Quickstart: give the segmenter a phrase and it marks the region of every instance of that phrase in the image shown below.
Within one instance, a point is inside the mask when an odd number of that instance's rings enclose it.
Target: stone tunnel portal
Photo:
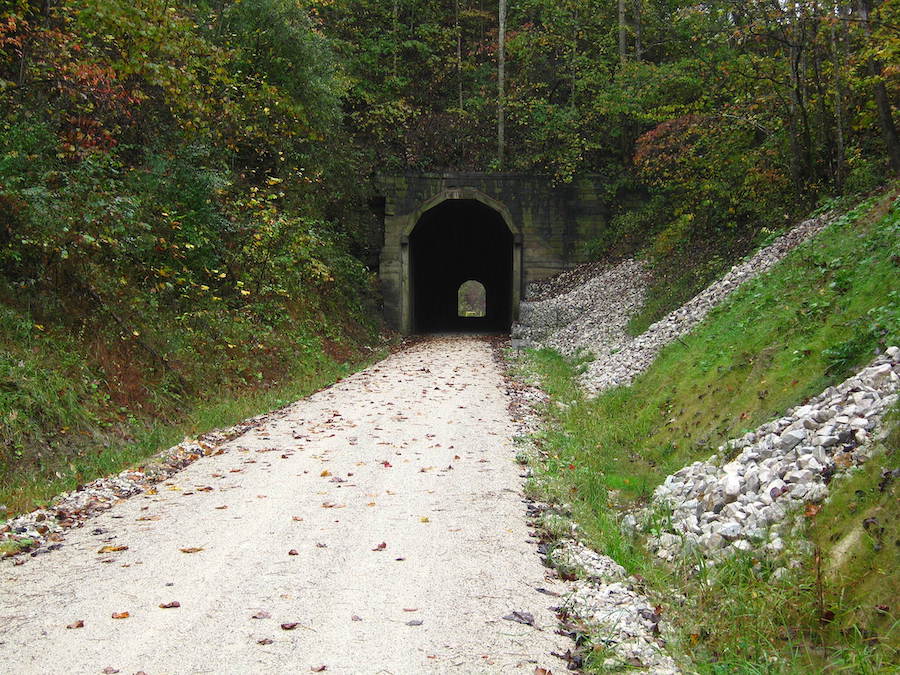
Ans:
[[[500,213],[475,199],[451,199],[440,203],[422,214],[409,237],[410,286],[413,332],[420,333],[451,331],[507,332],[513,319],[514,295],[514,240],[511,232]],[[458,310],[458,294],[461,284],[472,279],[485,287],[485,316],[461,316]]]

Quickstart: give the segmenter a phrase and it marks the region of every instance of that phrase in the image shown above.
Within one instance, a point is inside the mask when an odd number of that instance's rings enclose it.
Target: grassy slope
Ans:
[[[549,428],[540,443],[549,454],[542,471],[543,486],[573,505],[575,516],[594,543],[628,567],[664,586],[674,581],[669,572],[655,567],[637,543],[620,533],[615,523],[616,510],[644,500],[665,476],[689,462],[709,456],[720,442],[752,429],[842,378],[870,358],[875,348],[900,339],[900,272],[900,205],[896,186],[859,206],[809,244],[798,249],[774,270],[740,289],[688,337],[665,348],[650,370],[628,387],[610,391],[590,401],[583,398],[573,380],[579,368],[550,351],[536,352],[531,358],[553,399],[565,405],[551,407]],[[809,567],[779,585],[744,560],[724,567],[735,577],[709,587],[682,579],[692,589],[691,624],[705,624],[684,636],[684,649],[699,660],[696,665],[707,671],[754,670],[747,664],[779,652],[789,660],[759,670],[795,670],[822,665],[821,658],[842,659],[834,651],[823,657],[821,644],[810,648],[810,639],[852,642],[851,637],[815,630],[816,584]],[[890,647],[871,662],[889,659]],[[881,640],[897,642],[896,629]],[[739,617],[743,629],[734,628]]]
[[[229,426],[245,418],[298,399],[342,377],[374,353],[365,345],[375,341],[374,324],[366,326],[352,310],[335,308],[326,321],[314,316],[288,317],[279,330],[221,312],[217,332],[203,350],[176,348],[186,341],[178,323],[163,313],[143,318],[153,333],[154,343],[177,355],[178,378],[114,330],[71,333],[65,324],[42,324],[23,310],[0,304],[0,458],[0,518],[35,508],[53,496],[92,479],[120,471],[181,440],[216,427]]]

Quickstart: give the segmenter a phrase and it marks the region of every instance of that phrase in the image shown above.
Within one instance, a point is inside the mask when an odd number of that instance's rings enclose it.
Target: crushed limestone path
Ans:
[[[0,562],[0,671],[7,673],[226,673],[298,673],[302,672],[359,673],[534,673],[536,667],[565,669],[549,652],[564,652],[572,644],[555,634],[554,599],[534,589],[565,590],[547,577],[528,535],[503,380],[486,340],[456,337],[426,339],[272,416],[267,423],[223,445],[224,453],[201,459],[150,493],[126,500],[66,536],[62,549],[15,564]],[[533,613],[535,627],[502,619],[513,611]],[[176,600],[180,608],[159,608]]]

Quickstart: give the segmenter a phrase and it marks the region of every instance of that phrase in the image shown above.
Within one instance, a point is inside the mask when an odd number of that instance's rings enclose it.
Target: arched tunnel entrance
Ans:
[[[475,199],[449,199],[424,212],[409,235],[409,287],[412,331],[418,333],[457,331],[508,332],[514,316],[514,296],[518,295],[514,282],[514,252],[516,248],[513,235],[503,217],[498,211]],[[459,293],[462,286],[467,281],[475,281],[484,286],[484,312],[460,312]]]

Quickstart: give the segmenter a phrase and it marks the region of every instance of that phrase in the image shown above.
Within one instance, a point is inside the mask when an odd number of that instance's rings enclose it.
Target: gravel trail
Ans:
[[[533,673],[536,667],[565,669],[549,652],[565,652],[571,644],[557,634],[552,598],[535,591],[540,587],[564,594],[564,586],[546,577],[534,544],[530,543],[511,438],[515,432],[501,375],[486,340],[455,337],[427,339],[282,411],[261,426],[223,445],[224,453],[200,459],[149,493],[124,501],[66,536],[61,550],[0,565],[0,672],[9,673],[256,673],[306,672],[363,673]],[[535,627],[502,619],[514,611],[533,613]]]

